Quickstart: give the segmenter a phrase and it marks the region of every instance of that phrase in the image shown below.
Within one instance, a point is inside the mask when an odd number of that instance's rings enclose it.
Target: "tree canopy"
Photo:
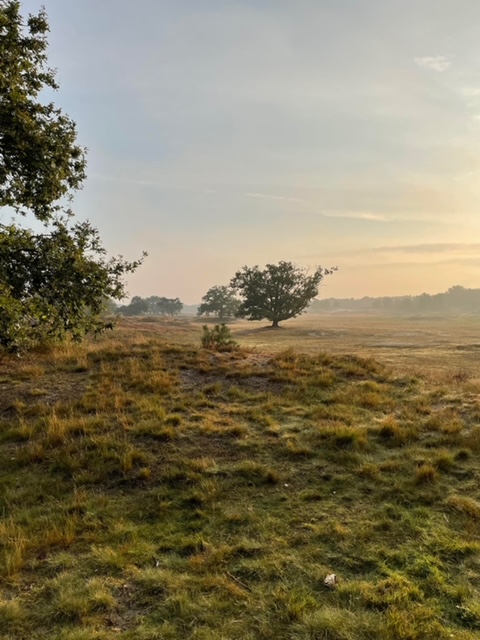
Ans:
[[[207,315],[205,316],[213,315],[217,316],[221,320],[234,317],[239,308],[240,302],[231,288],[226,286],[214,286],[209,289],[202,299],[202,302],[197,311],[198,316]]]
[[[0,347],[15,351],[30,346],[38,341],[62,338],[69,334],[76,339],[111,326],[100,317],[107,299],[122,299],[125,295],[123,276],[137,268],[142,261],[126,262],[122,257],[107,259],[97,231],[88,222],[72,223],[72,213],[68,208],[74,190],[80,187],[85,177],[85,150],[77,144],[75,123],[51,102],[42,102],[42,98],[57,87],[55,73],[47,65],[47,54],[49,25],[44,10],[24,20],[20,12],[20,2],[13,0],[0,0],[0,208],[20,215],[31,214],[46,225],[44,233],[35,233],[16,224],[0,224]]]
[[[178,297],[174,298],[161,297],[157,298],[155,295],[153,298],[155,301],[155,305],[157,312],[164,316],[167,315],[172,317],[181,313],[183,308],[183,304]]]
[[[51,102],[42,103],[39,96],[58,88],[54,71],[47,66],[47,35],[50,29],[44,9],[24,20],[20,12],[20,2],[1,0],[0,5],[0,207],[9,206],[21,214],[30,211],[41,221],[51,220],[58,208],[58,201],[80,187],[85,177],[85,150],[76,143],[76,124]]]
[[[325,269],[318,266],[310,276],[305,269],[298,267],[290,262],[282,261],[277,264],[268,264],[262,271],[258,266],[250,267],[245,266],[235,274],[230,283],[232,288],[240,294],[242,300],[236,315],[251,320],[259,320],[266,319],[272,322],[272,327],[278,327],[280,322],[297,316],[304,312],[313,298],[317,297],[320,284],[324,277],[334,272],[336,267]]]
[[[137,269],[141,261],[127,262],[120,258],[107,259],[97,231],[88,223],[78,223],[68,228],[65,223],[58,221],[49,235],[35,234],[30,230],[17,228],[14,224],[0,230],[0,346],[9,350],[23,348],[40,341],[61,339],[68,334],[78,341],[88,333],[100,331],[110,326],[101,316],[108,298],[121,299],[125,294],[122,276]]]

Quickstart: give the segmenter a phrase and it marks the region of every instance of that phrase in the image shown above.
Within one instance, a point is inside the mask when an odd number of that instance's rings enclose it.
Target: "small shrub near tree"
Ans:
[[[211,330],[207,325],[203,325],[203,333],[201,339],[201,344],[203,348],[215,351],[231,351],[237,349],[239,345],[233,338],[230,330],[224,323],[219,325],[215,325]]]

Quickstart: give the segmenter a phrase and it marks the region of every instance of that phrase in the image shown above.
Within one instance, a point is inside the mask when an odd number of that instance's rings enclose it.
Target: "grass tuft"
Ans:
[[[467,516],[474,520],[480,520],[480,503],[472,498],[467,496],[463,496],[456,494],[452,494],[446,499],[445,503],[449,509]]]
[[[417,469],[415,473],[415,482],[417,485],[433,483],[437,478],[438,473],[435,467],[428,463],[422,463]]]

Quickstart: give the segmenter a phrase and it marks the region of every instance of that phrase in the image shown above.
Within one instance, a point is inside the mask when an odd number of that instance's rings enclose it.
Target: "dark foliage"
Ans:
[[[258,266],[252,267],[245,267],[236,273],[231,282],[231,287],[241,295],[242,299],[237,315],[252,320],[258,320],[267,319],[272,322],[272,326],[277,327],[280,322],[297,316],[304,312],[312,300],[318,293],[319,287],[324,277],[334,272],[336,267],[325,269],[319,266],[310,276],[306,271],[290,262],[281,261],[277,265],[267,264],[264,270],[260,270]]]

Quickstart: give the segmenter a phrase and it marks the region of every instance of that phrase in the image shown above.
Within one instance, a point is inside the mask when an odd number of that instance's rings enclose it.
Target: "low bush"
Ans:
[[[230,329],[224,324],[219,325],[215,325],[213,329],[209,329],[207,325],[203,325],[203,333],[201,339],[201,344],[203,348],[218,351],[231,351],[238,348],[238,343],[233,338]]]

